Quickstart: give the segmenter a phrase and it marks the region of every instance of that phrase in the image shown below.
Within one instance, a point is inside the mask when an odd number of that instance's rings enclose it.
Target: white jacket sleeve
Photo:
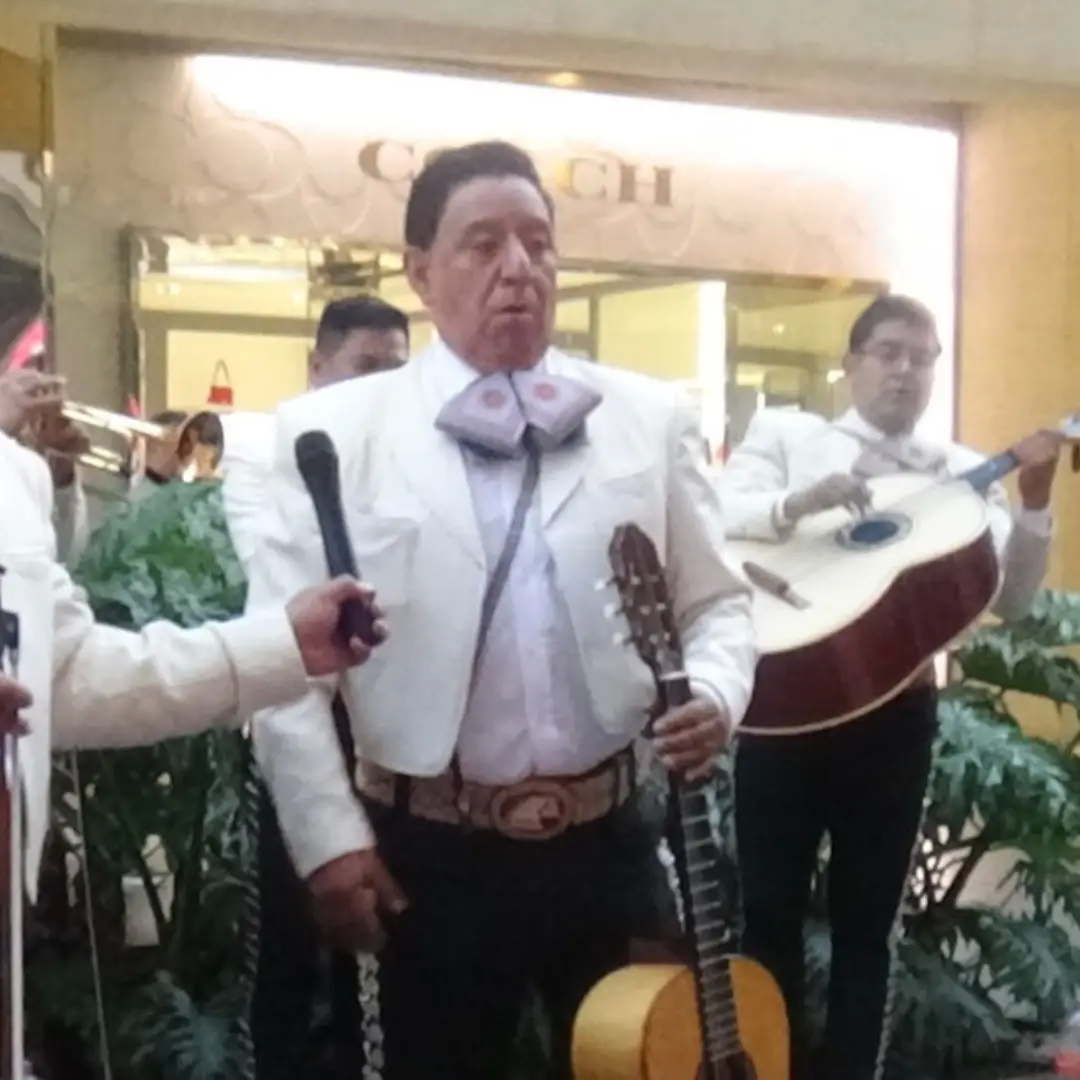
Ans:
[[[749,703],[757,659],[748,588],[735,576],[723,559],[724,525],[721,503],[706,471],[703,441],[693,410],[681,402],[674,413],[670,435],[667,525],[668,568],[676,618],[683,640],[687,672],[697,695],[710,699],[724,711],[733,726],[739,723]]]
[[[187,630],[163,622],[153,623],[137,634],[97,624],[82,592],[59,563],[51,566],[54,628],[52,707],[55,748],[97,748],[139,745],[203,731],[218,723],[305,692],[307,681],[295,636],[282,607],[259,616]],[[36,479],[39,505],[50,524],[52,516],[52,481],[43,461]]]
[[[1036,595],[1044,580],[1048,567],[1052,530],[1049,513],[1019,511],[1004,553],[1003,580],[993,612],[1005,621],[1022,618],[1029,613]]]
[[[375,838],[345,768],[330,707],[336,687],[332,679],[313,684],[305,695],[284,706],[269,709],[256,716],[253,737],[257,760],[274,802],[285,841],[300,876],[305,878],[323,865],[347,853],[372,847]],[[287,421],[279,413],[277,451],[265,494],[265,509],[258,528],[259,542],[250,563],[248,609],[254,612],[280,604],[282,598],[328,577],[314,510],[294,462],[293,438]]]
[[[783,438],[776,417],[767,409],[754,414],[743,440],[733,451],[720,472],[717,485],[723,510],[726,535],[732,539],[744,540],[777,541],[781,539],[776,526],[776,516],[784,499],[790,494]]]

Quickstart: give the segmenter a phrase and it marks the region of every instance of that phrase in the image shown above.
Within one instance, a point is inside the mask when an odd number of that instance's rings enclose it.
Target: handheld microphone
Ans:
[[[360,578],[342,508],[338,458],[333,442],[325,431],[311,430],[297,437],[294,448],[297,467],[313,503],[330,578],[345,574]],[[374,631],[374,618],[368,606],[359,600],[351,600],[342,605],[339,633],[347,639],[358,637],[368,645],[373,646],[379,643]]]

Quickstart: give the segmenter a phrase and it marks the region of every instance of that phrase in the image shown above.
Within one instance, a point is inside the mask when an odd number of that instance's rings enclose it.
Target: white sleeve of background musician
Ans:
[[[350,852],[373,847],[374,834],[356,797],[341,754],[331,710],[335,680],[311,682],[306,694],[287,705],[264,710],[254,717],[253,736],[256,758],[274,802],[282,832],[299,875],[305,879],[322,866]],[[258,523],[250,562],[248,611],[272,605],[328,578],[314,509],[294,462],[294,428],[279,412],[274,466],[268,480],[265,509]]]
[[[1015,523],[1007,545],[1003,567],[1003,581],[992,612],[1006,622],[1022,618],[1029,613],[1046,574],[1052,537],[1049,528],[1034,526],[1021,514]]]
[[[781,539],[776,528],[776,513],[782,500],[789,494],[785,447],[782,434],[775,416],[764,410],[754,414],[743,440],[734,450],[720,471],[716,485],[723,511],[725,532],[730,539],[743,540],[777,541]]]
[[[724,528],[722,507],[705,468],[705,445],[694,410],[678,395],[670,432],[667,514],[667,563],[676,619],[683,641],[686,668],[695,696],[710,700],[722,710],[732,728],[742,719],[749,702],[757,659],[748,588],[731,571],[723,558]]]

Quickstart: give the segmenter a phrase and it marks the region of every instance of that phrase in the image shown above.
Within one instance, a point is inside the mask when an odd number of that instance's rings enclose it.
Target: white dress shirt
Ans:
[[[538,498],[534,498],[525,519],[521,540],[493,615],[484,655],[480,659],[459,734],[458,757],[463,778],[493,785],[513,783],[531,775],[554,776],[585,773],[629,743],[624,735],[605,732],[596,721],[568,609],[559,588],[553,557],[543,534]],[[465,450],[464,454],[476,518],[490,573],[499,559],[525,475],[525,459],[488,459]],[[437,378],[448,400],[478,378],[476,372],[447,349],[438,354]]]

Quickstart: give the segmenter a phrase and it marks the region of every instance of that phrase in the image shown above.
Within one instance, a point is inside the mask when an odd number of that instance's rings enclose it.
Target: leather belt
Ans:
[[[494,786],[457,779],[451,770],[432,778],[404,777],[366,762],[357,768],[356,786],[361,796],[387,806],[403,805],[412,816],[431,821],[489,830],[516,840],[545,840],[558,836],[571,827],[599,820],[628,802],[635,788],[636,768],[632,748],[625,749],[584,775],[565,777],[531,777],[510,785]]]

